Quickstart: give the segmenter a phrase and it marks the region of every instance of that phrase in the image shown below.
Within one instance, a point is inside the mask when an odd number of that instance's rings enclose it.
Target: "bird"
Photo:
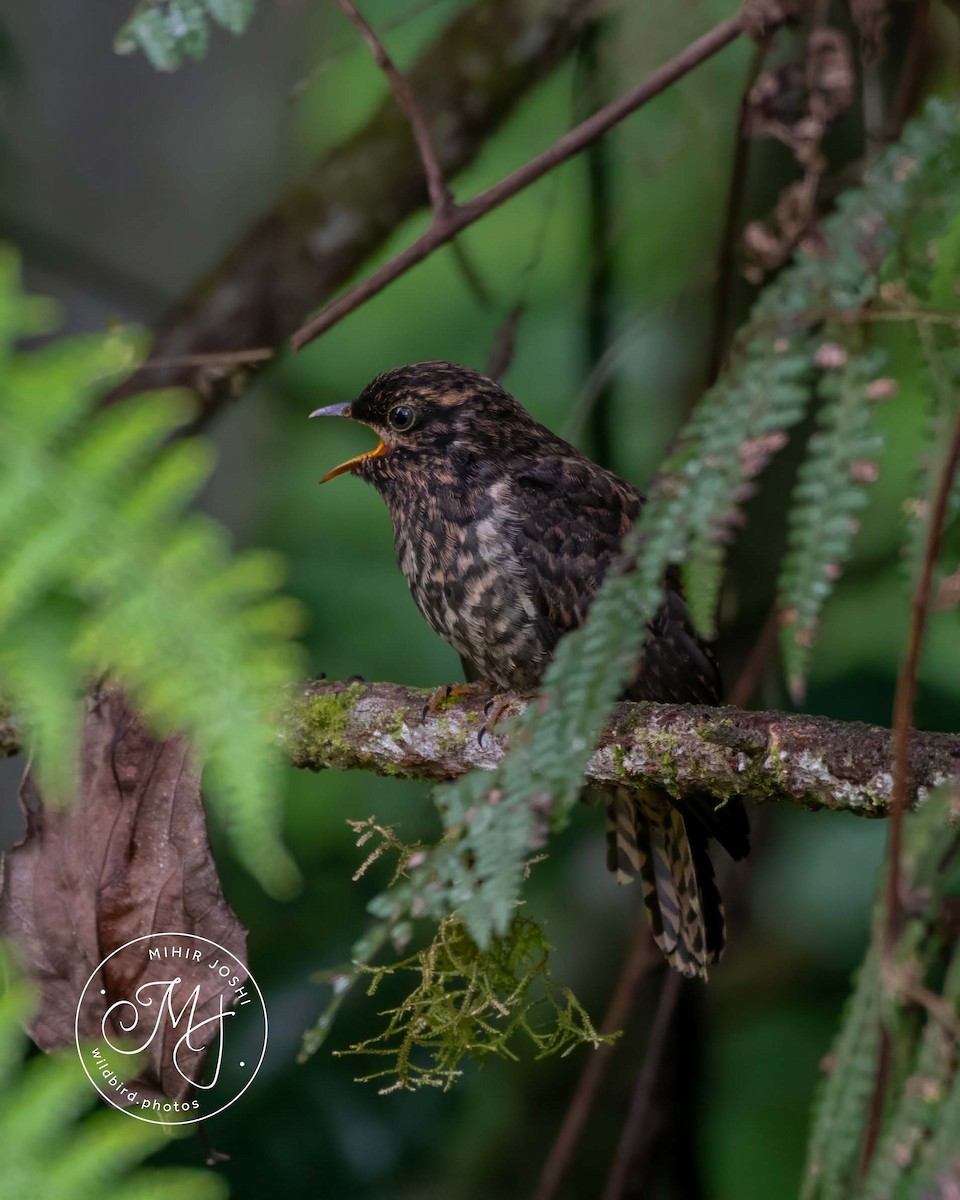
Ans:
[[[469,677],[491,694],[535,692],[562,636],[587,621],[590,606],[608,570],[624,563],[622,544],[645,504],[645,495],[540,424],[497,382],[463,365],[426,360],[378,374],[353,401],[321,407],[309,415],[348,417],[373,429],[379,444],[327,472],[321,482],[349,473],[372,485],[385,502],[391,521],[398,565],[425,620],[460,656]],[[654,939],[669,964],[684,975],[706,977],[708,965],[718,961],[725,945],[725,915],[708,848],[713,838],[736,860],[749,853],[749,826],[742,800],[735,796],[719,805],[705,794],[674,797],[654,788],[619,785],[606,795],[607,866],[621,884],[640,878],[642,899]],[[668,576],[664,603],[650,622],[642,654],[623,693],[624,700],[718,705],[723,692],[714,650],[694,629],[675,574]]]

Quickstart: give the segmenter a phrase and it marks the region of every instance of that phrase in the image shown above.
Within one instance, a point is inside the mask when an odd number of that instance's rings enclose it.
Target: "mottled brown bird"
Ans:
[[[328,406],[310,415],[348,416],[373,428],[380,444],[329,472],[323,481],[348,471],[373,484],[386,502],[392,522],[398,561],[419,609],[432,627],[458,652],[471,675],[494,690],[535,690],[562,634],[582,624],[604,575],[619,556],[622,539],[636,521],[645,497],[538,423],[497,383],[459,365],[437,361],[400,367],[375,378],[353,402]],[[735,859],[748,852],[748,823],[742,803],[736,798],[719,807],[706,795],[671,799],[657,790],[620,788],[607,797],[608,865],[622,883],[641,876],[644,902],[655,938],[670,963],[685,975],[706,974],[707,964],[720,958],[725,938],[723,909],[708,852],[708,838],[716,838]],[[628,699],[713,704],[720,701],[721,684],[712,649],[697,636],[674,580],[651,626],[642,657],[624,696]]]

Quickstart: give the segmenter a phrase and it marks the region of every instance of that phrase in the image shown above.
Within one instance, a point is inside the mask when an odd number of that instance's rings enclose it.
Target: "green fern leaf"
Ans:
[[[883,442],[875,424],[871,385],[878,376],[883,359],[878,353],[858,354],[842,343],[823,343],[836,357],[835,365],[826,367],[818,387],[823,400],[816,432],[811,436],[806,460],[801,466],[791,505],[788,547],[782,566],[779,604],[783,615],[782,646],[786,671],[794,702],[801,703],[810,653],[822,609],[851,551],[860,512],[867,504],[867,487],[877,476],[877,458]]]
[[[174,70],[186,59],[200,60],[205,56],[209,42],[211,20],[237,36],[244,32],[255,11],[257,0],[140,0],[132,15],[116,36],[114,47],[119,54],[128,54],[140,48],[157,70]]]
[[[815,1110],[800,1200],[849,1200],[860,1163],[865,1120],[874,1086],[881,1033],[879,950],[873,946],[860,970],[854,991],[847,1003],[839,1032],[829,1056],[829,1073],[821,1087]]]
[[[226,820],[236,852],[269,889],[287,891],[297,876],[278,838],[274,719],[285,685],[296,677],[300,660],[292,639],[301,622],[297,606],[275,593],[283,571],[276,556],[260,553],[232,556],[224,533],[211,521],[182,512],[212,464],[208,446],[194,439],[167,446],[190,410],[183,396],[161,393],[141,396],[101,411],[96,406],[100,393],[136,362],[130,343],[114,335],[104,339],[66,340],[43,350],[15,354],[0,384],[0,677],[35,737],[42,779],[59,794],[69,791],[77,730],[74,703],[80,683],[109,671],[118,676],[137,705],[161,732],[186,729],[205,768],[209,797]],[[16,326],[0,329],[0,346],[9,345]],[[8,297],[0,309],[16,310]]]
[[[703,398],[687,432],[681,437],[681,450],[667,462],[664,471],[681,476],[685,486],[683,524],[688,542],[683,557],[684,586],[694,623],[705,635],[713,637],[725,556],[723,545],[738,518],[742,502],[752,489],[752,481],[786,442],[785,432],[802,419],[809,398],[810,358],[785,339],[755,336],[746,339],[744,348],[749,358]]]
[[[7,981],[0,995],[0,1139],[5,1149],[0,1161],[0,1195],[7,1197],[43,1197],[52,1200],[97,1200],[106,1195],[132,1200],[167,1197],[185,1200],[216,1200],[227,1195],[224,1182],[206,1170],[133,1169],[152,1153],[164,1147],[177,1133],[169,1128],[139,1121],[110,1108],[81,1120],[98,1099],[72,1051],[22,1061],[26,1040],[21,1028],[34,1006],[30,990],[18,979],[5,952],[0,945],[0,975]]]
[[[923,355],[923,364],[918,373],[927,382],[930,405],[925,425],[926,441],[918,462],[914,494],[904,504],[905,529],[902,557],[906,584],[912,591],[920,574],[928,533],[930,516],[949,446],[952,427],[960,410],[960,343],[956,332],[951,332],[952,343],[929,328],[918,326]],[[960,478],[954,477],[942,529],[946,535],[955,525],[960,512]]]
[[[952,1124],[951,1095],[956,1069],[953,1053],[953,1038],[949,1030],[932,1015],[928,1015],[916,1051],[883,1138],[878,1146],[860,1194],[863,1200],[887,1200],[899,1192],[905,1197],[923,1194],[917,1183],[916,1173],[922,1159],[939,1160],[938,1147],[930,1141],[938,1130]],[[960,997],[960,954],[955,954],[944,980],[943,995],[952,1011],[956,1014]]]

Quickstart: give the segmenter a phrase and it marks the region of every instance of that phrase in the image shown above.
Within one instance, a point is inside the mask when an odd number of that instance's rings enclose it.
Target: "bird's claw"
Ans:
[[[453,690],[453,685],[448,684],[438,686],[434,691],[428,701],[424,704],[421,714],[421,721],[426,721],[428,716],[435,715],[444,702],[449,698]]]
[[[478,744],[482,749],[485,735],[492,733],[497,723],[511,702],[509,697],[493,695],[484,706],[484,720],[479,729],[477,735]]]

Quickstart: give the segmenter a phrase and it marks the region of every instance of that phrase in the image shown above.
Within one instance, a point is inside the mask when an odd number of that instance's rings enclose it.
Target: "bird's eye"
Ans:
[[[416,419],[416,415],[414,411],[411,407],[404,405],[399,405],[390,409],[388,413],[388,421],[392,428],[400,432],[404,432],[412,428]]]

